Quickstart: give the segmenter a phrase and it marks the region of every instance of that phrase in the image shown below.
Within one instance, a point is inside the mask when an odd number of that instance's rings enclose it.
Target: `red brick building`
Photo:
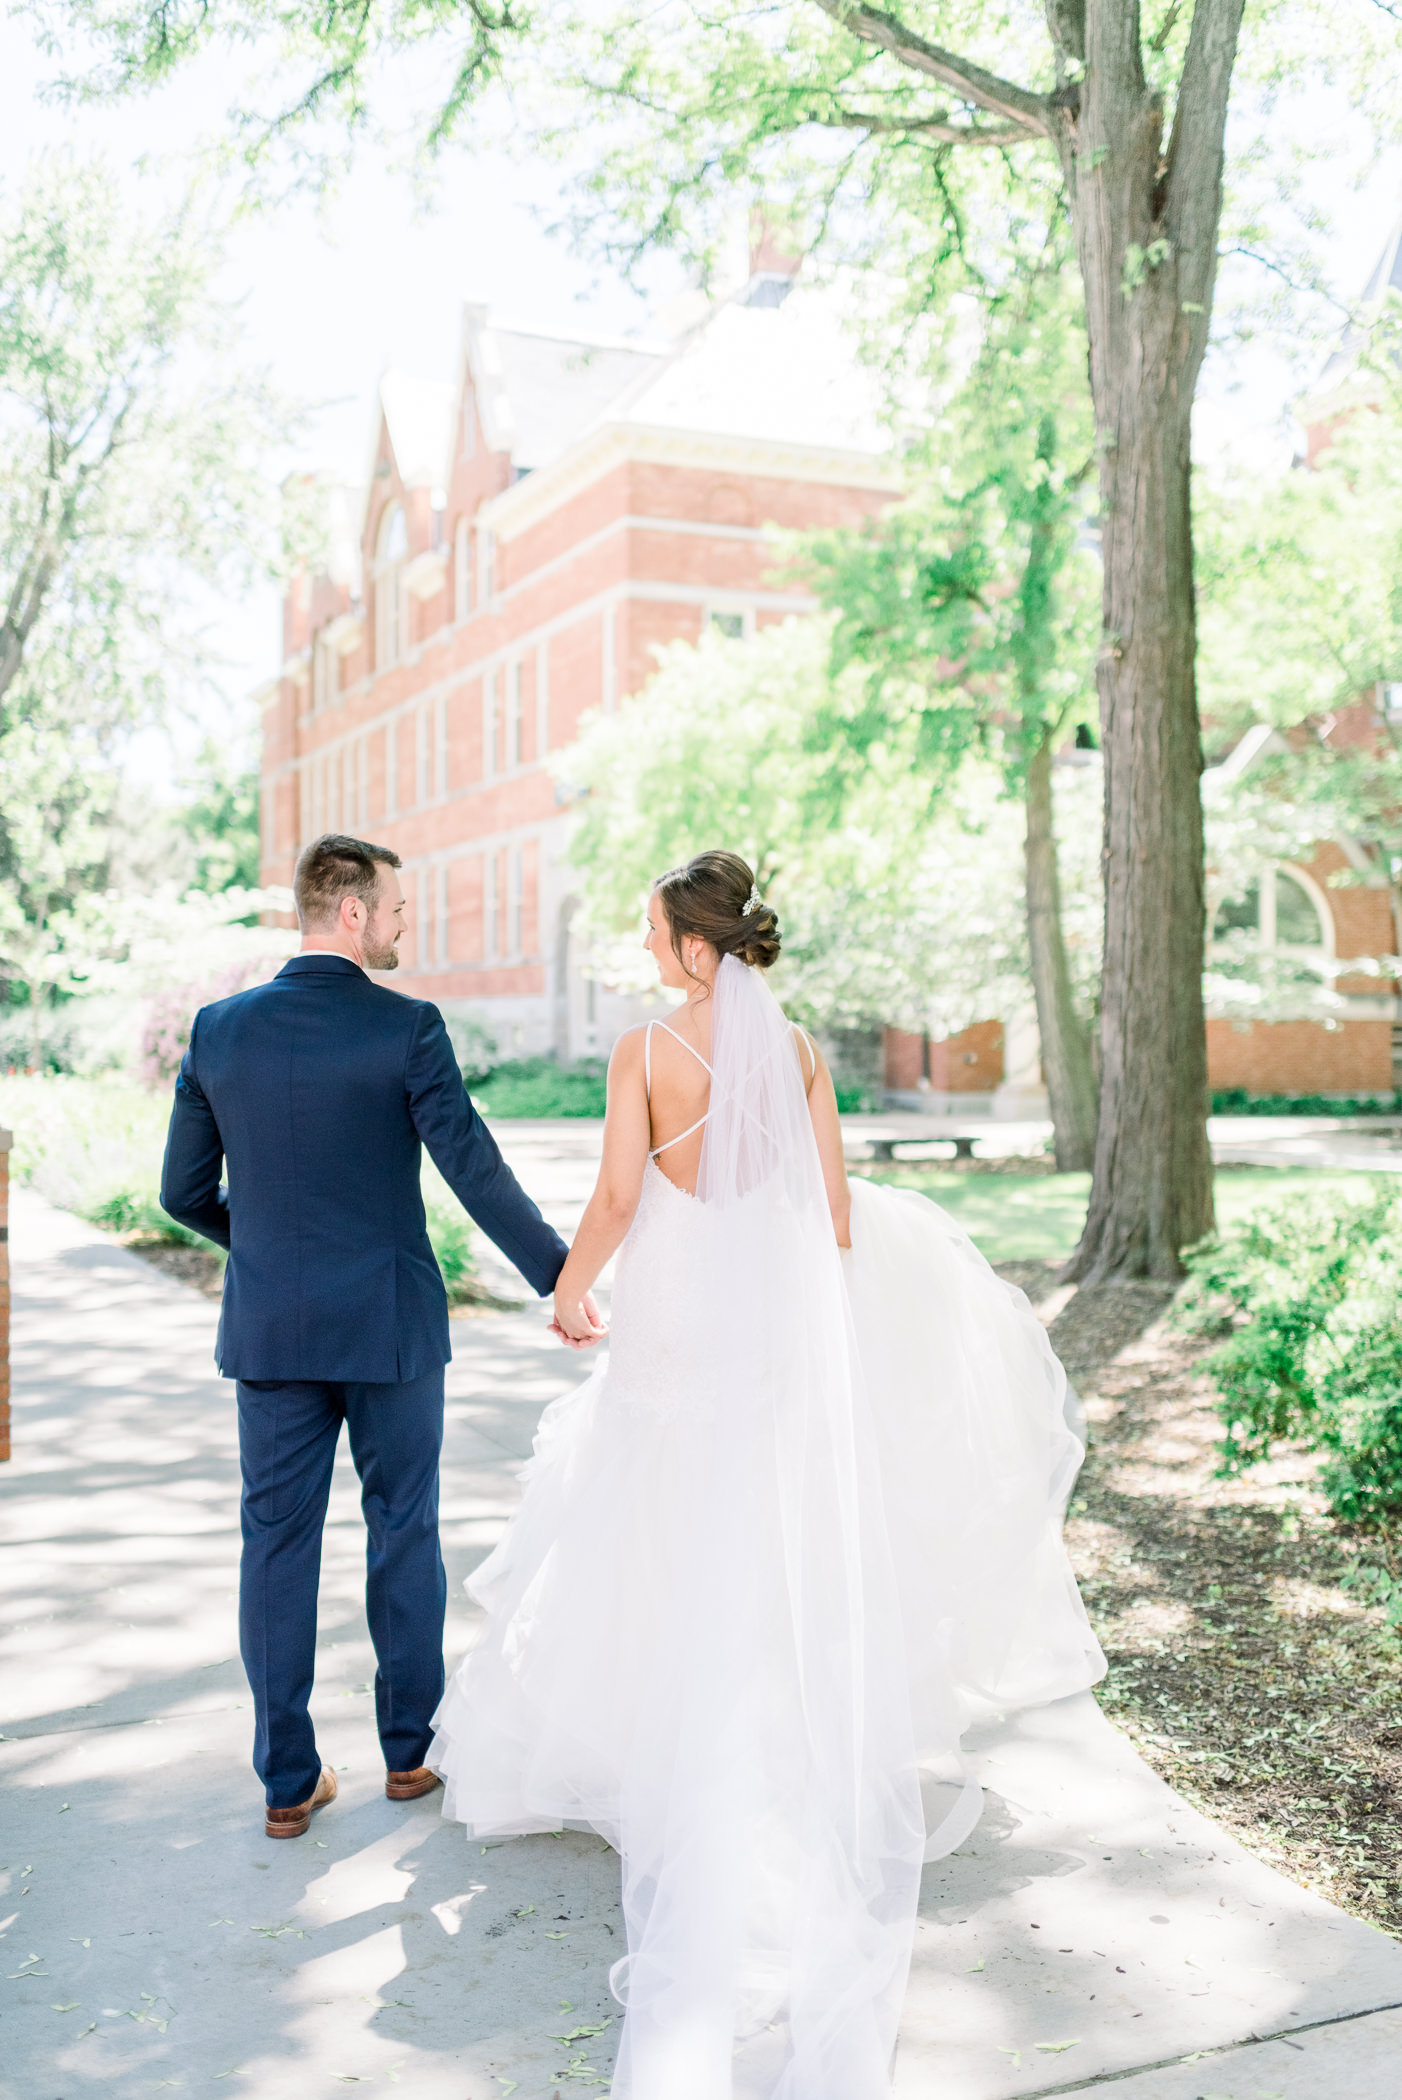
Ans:
[[[776,571],[769,530],[855,525],[900,487],[875,408],[830,299],[769,248],[752,255],[750,281],[734,299],[681,316],[689,325],[655,342],[590,340],[494,325],[483,308],[466,309],[456,379],[449,385],[390,371],[381,383],[366,479],[358,489],[318,484],[329,546],[321,571],[298,578],[284,602],[284,666],[263,694],[262,870],[265,883],[288,884],[300,845],[324,830],[347,829],[392,845],[402,856],[411,911],[399,984],[484,1027],[506,1054],[553,1051],[565,1060],[606,1050],[638,1006],[592,978],[573,929],[569,794],[548,763],[574,740],[582,716],[640,688],[653,670],[655,648],[717,622],[738,636],[810,606]],[[1258,1021],[1213,1012],[1207,1022],[1212,1086],[1259,1093],[1370,1092],[1392,1088],[1395,998],[1376,979],[1340,977],[1338,1013]],[[941,1042],[888,1030],[885,1084],[913,1101],[1036,1113],[1043,1101],[1031,1006]],[[1331,871],[1350,865],[1349,844],[1324,844],[1307,865],[1268,870],[1238,916],[1267,941],[1326,962],[1396,952],[1387,891],[1329,887]],[[1250,765],[1271,734],[1258,730],[1227,764]]]
[[[1398,952],[1391,892],[1384,874],[1351,839],[1319,842],[1308,858],[1267,867],[1243,901],[1224,906],[1208,870],[1208,893],[1213,936],[1226,934],[1235,926],[1249,930],[1265,950],[1301,966],[1335,995],[1334,1011],[1322,1019],[1306,995],[1299,998],[1299,1012],[1262,1020],[1209,1009],[1207,1024],[1209,1071],[1213,1089],[1241,1089],[1251,1094],[1376,1094],[1394,1090],[1398,1042],[1396,990],[1389,979],[1339,968],[1351,958],[1366,962]],[[1265,724],[1247,733],[1226,762],[1204,775],[1204,796],[1210,801],[1219,781],[1248,771],[1259,759],[1286,748],[1285,738]],[[1339,744],[1377,735],[1383,726],[1371,699],[1334,717],[1330,739]]]
[[[362,491],[323,487],[331,547],[322,573],[300,577],[285,599],[283,672],[263,693],[262,879],[287,884],[301,844],[326,829],[346,829],[393,846],[403,857],[411,920],[399,983],[486,1027],[504,1051],[576,1056],[607,1048],[634,1006],[588,978],[572,934],[568,797],[547,762],[575,739],[581,716],[641,687],[653,669],[655,648],[716,622],[741,635],[811,604],[776,576],[768,530],[854,525],[899,486],[873,406],[831,303],[778,265],[754,269],[746,290],[660,343],[591,341],[494,326],[483,308],[466,309],[457,378],[450,387],[391,371],[382,382],[367,482]]]

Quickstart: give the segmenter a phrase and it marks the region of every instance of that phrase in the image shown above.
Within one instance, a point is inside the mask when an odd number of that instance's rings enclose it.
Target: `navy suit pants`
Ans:
[[[378,1664],[375,1685],[379,1737],[388,1769],[404,1771],[421,1766],[431,1741],[431,1719],[445,1688],[442,1643],[447,1589],[438,1536],[439,1463],[443,1430],[443,1367],[404,1383],[237,1381],[242,1487],[240,1644],[255,1707],[254,1765],[271,1808],[297,1805],[312,1795],[322,1770],[308,1708],[313,1685],[322,1536],[339,1428],[346,1421],[367,1530],[367,1617]]]

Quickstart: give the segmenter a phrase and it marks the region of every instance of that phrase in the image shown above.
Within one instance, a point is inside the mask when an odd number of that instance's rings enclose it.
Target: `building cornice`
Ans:
[[[442,589],[446,580],[448,560],[447,550],[441,548],[422,552],[407,563],[402,572],[403,586],[409,594],[420,600],[431,598]]]
[[[321,640],[342,656],[350,653],[361,641],[364,631],[364,617],[360,612],[347,611],[338,615],[328,622],[322,630]]]
[[[598,424],[556,460],[512,485],[483,506],[483,514],[500,541],[509,542],[526,532],[621,464],[637,462],[837,485],[895,494],[904,484],[896,466],[875,455],[849,449],[622,422]]]

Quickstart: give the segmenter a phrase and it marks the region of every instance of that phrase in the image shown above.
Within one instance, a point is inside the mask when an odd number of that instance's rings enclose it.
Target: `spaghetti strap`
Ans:
[[[689,1043],[666,1023],[661,1021],[648,1022],[649,1039],[652,1028],[659,1028],[674,1039],[695,1058],[709,1074],[713,1069],[706,1059]]]
[[[808,1059],[810,1067],[810,1081],[816,1077],[816,1057],[813,1043],[806,1030],[797,1023],[792,1024],[808,1054]]]
[[[659,1028],[673,1038],[697,1060],[710,1075],[712,1068],[705,1058],[663,1021],[648,1021],[645,1031],[645,1085],[646,1097],[650,1105],[651,1093],[651,1037],[654,1028]],[[648,1158],[655,1159],[663,1152],[675,1146],[704,1126],[709,1116],[709,1108],[698,1120],[681,1133],[649,1151]]]

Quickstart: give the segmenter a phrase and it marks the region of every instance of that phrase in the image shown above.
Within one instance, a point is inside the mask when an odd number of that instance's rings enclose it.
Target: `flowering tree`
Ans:
[[[972,758],[933,801],[929,778],[912,760],[917,731],[913,711],[855,763],[844,740],[835,757],[853,776],[835,811],[829,775],[835,756],[823,733],[835,697],[859,706],[865,683],[858,665],[832,678],[830,622],[810,619],[782,623],[745,642],[707,634],[699,645],[673,644],[649,684],[612,714],[597,714],[557,768],[580,802],[570,856],[582,879],[585,919],[605,970],[617,981],[646,982],[634,961],[643,900],[656,875],[703,848],[724,844],[749,859],[762,889],[780,911],[785,943],[775,989],[819,1028],[890,1023],[946,1035],[1026,999],[1029,975],[1020,809],[996,766]],[[1089,994],[1098,962],[1097,768],[1088,767],[1065,779],[1077,806],[1061,808],[1063,847],[1069,846],[1067,935],[1078,991]]]

